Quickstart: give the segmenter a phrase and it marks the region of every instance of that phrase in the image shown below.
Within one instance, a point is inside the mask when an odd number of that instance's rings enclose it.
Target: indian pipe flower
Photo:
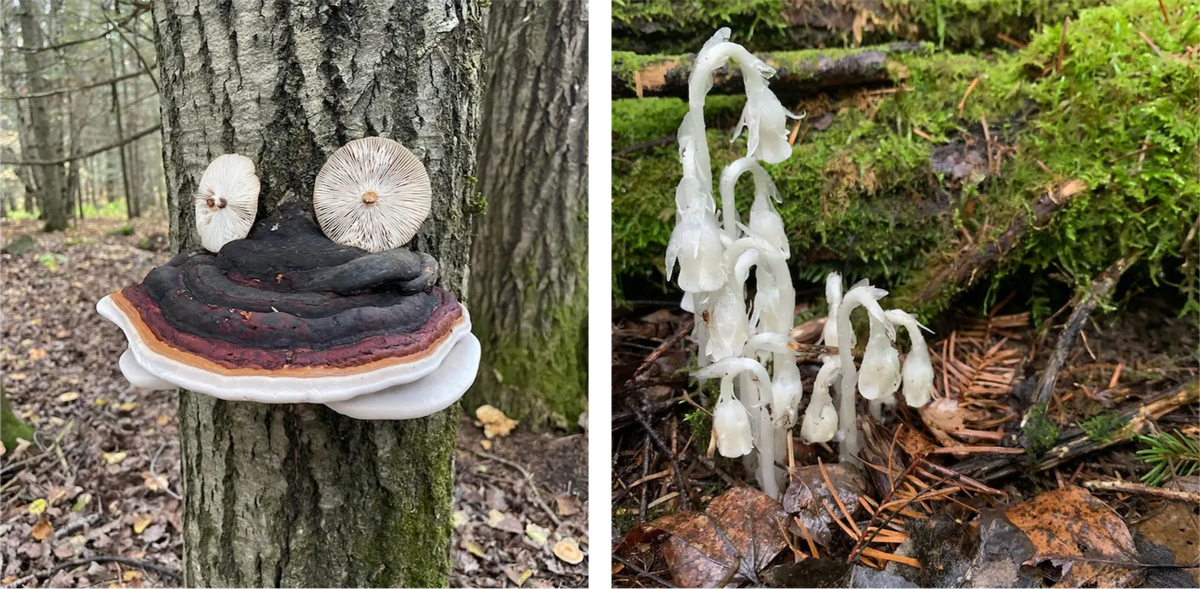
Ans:
[[[852,353],[853,329],[850,322],[850,313],[859,306],[865,307],[870,315],[878,320],[883,318],[883,311],[877,300],[887,295],[887,291],[862,283],[850,289],[843,298],[837,312],[838,358],[841,374],[838,399],[839,405],[838,418],[841,441],[838,452],[843,462],[849,457],[858,454],[859,440],[856,416],[856,403],[855,386],[858,381]]]
[[[407,243],[418,230],[431,210],[431,190],[429,178],[421,160],[399,143],[382,137],[369,137],[352,141],[340,148],[330,157],[317,175],[313,195],[313,205],[317,219],[326,235],[334,242],[376,252],[397,248]]]
[[[299,203],[289,203],[275,215],[257,223],[246,239],[231,241],[215,254],[202,250],[181,253],[165,265],[152,269],[143,282],[102,298],[97,311],[122,329],[129,345],[118,366],[133,385],[160,390],[184,388],[224,399],[273,403],[323,403],[337,411],[361,419],[407,419],[428,415],[455,403],[474,381],[480,355],[467,310],[450,292],[436,286],[438,265],[430,255],[399,248],[373,254],[328,240]]]
[[[893,345],[895,334],[894,327],[887,321],[886,316],[880,318],[872,314],[869,318],[869,337],[858,378],[859,393],[865,398],[874,401],[887,401],[900,386],[901,382],[901,365],[898,352]]]
[[[917,321],[916,316],[899,309],[892,309],[885,312],[887,319],[893,323],[905,327],[912,343],[911,349],[905,358],[902,371],[903,385],[902,391],[907,404],[912,407],[921,407],[928,403],[932,397],[934,375],[926,342],[920,330],[924,329],[931,332]]]
[[[717,436],[717,445],[719,453],[725,457],[739,457],[749,454],[753,449],[753,443],[749,415],[743,404],[734,397],[732,379],[722,379],[720,396],[714,411],[714,426]]]
[[[233,153],[220,156],[210,163],[201,178],[194,200],[196,225],[203,247],[212,252],[219,252],[225,244],[247,236],[254,222],[257,212],[260,183],[254,162],[245,156]]]
[[[825,355],[822,359],[823,364],[814,381],[812,395],[801,426],[801,437],[804,442],[810,444],[827,442],[832,440],[838,428],[838,413],[829,391],[832,379],[839,373],[839,360],[835,357]]]

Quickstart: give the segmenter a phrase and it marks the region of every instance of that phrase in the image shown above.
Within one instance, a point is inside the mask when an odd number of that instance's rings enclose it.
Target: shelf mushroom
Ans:
[[[201,250],[181,253],[165,265],[152,269],[141,284],[129,286],[98,301],[97,311],[122,329],[130,345],[118,363],[125,377],[136,386],[161,390],[184,388],[227,400],[272,403],[321,403],[354,418],[399,420],[422,417],[444,409],[458,400],[475,379],[481,352],[466,308],[448,291],[437,286],[437,263],[430,255],[399,248],[373,253],[331,241],[297,202],[282,205],[277,213],[256,223],[247,238],[225,242],[217,253]]]

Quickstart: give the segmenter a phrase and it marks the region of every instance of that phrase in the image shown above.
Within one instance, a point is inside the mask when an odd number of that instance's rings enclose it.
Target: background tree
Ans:
[[[328,156],[350,139],[373,135],[390,136],[412,149],[426,163],[435,196],[431,216],[412,245],[438,258],[442,284],[464,297],[470,240],[469,179],[475,171],[482,44],[480,7],[469,1],[353,5],[155,0],[153,7],[162,94],[163,148],[173,248],[181,251],[199,246],[190,198],[206,165],[219,154],[238,152],[256,161],[261,182],[259,217],[269,215],[285,195],[310,204],[314,178]],[[451,502],[457,410],[403,423],[350,420],[320,405],[270,405],[226,402],[183,391],[179,414],[184,480],[185,583],[195,586],[445,586],[450,568]]]
[[[587,233],[586,229],[587,29],[584,0],[517,0],[493,3],[488,16],[487,46],[490,57],[479,157],[479,188],[487,203],[487,213],[479,220],[472,257],[472,278],[476,294],[471,307],[475,331],[483,345],[483,360],[478,380],[468,397],[468,405],[492,404],[538,428],[552,421],[573,423],[586,404]]]
[[[40,20],[40,11],[35,13],[35,2],[25,0],[20,2],[19,13],[23,46],[26,50],[24,60],[28,78],[30,130],[30,149],[37,159],[49,161],[60,160],[63,151],[61,121],[56,118],[57,107],[61,105],[61,96],[52,90],[45,74],[53,56],[43,50],[43,33]],[[46,221],[43,229],[48,232],[67,228],[65,170],[61,164],[39,166],[37,172],[38,195]],[[60,4],[52,2],[50,16],[55,16]]]

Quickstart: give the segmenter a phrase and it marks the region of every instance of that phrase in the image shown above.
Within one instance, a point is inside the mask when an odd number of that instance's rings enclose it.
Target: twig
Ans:
[[[1062,26],[1056,62],[1056,72],[1061,74],[1063,70],[1063,65],[1065,42],[1070,21],[1070,17],[1066,17]]]
[[[642,577],[648,578],[668,588],[677,588],[677,586],[661,577],[649,572],[638,566],[633,564],[627,560],[616,554],[612,554],[612,559],[620,563],[629,568]]]
[[[1194,503],[1200,503],[1200,493],[1177,491],[1144,485],[1143,484],[1112,480],[1103,481],[1086,481],[1082,485],[1089,489],[1096,490],[1127,493],[1147,496],[1167,500]]]
[[[684,509],[692,509],[692,495],[678,458],[654,428],[648,417],[644,413],[637,400],[631,400],[628,404],[638,422],[647,433],[658,450],[668,457],[675,474],[676,482],[680,491],[684,493]]]
[[[156,466],[157,460],[170,442],[164,441],[153,456],[150,463],[149,469],[151,476],[157,479]],[[167,485],[164,486],[164,490],[171,496],[181,501],[184,499],[180,494],[175,493],[170,487],[169,481],[167,481]],[[162,479],[167,480],[165,476]]]
[[[143,560],[117,556],[94,556],[59,563],[53,567],[31,576],[40,579],[45,579],[62,570],[94,562],[98,563],[113,562],[136,567],[166,576],[178,582],[182,582],[183,578],[180,572],[175,570]],[[15,587],[20,585],[23,580],[30,579],[26,577],[18,580],[12,584],[4,587]]]
[[[958,104],[957,108],[959,117],[961,117],[967,100],[970,95],[975,88],[980,78],[980,75],[976,75],[974,79],[970,83],[962,98]]]
[[[1063,332],[1059,337],[1052,355],[1039,381],[1031,406],[1045,405],[1051,398],[1057,378],[1077,337],[1090,313],[1115,287],[1121,276],[1138,259],[1136,255],[1120,259],[1092,282],[1088,290],[1076,297],[1074,307]],[[1028,411],[1020,424],[1024,425],[1029,415]]]
[[[550,518],[555,523],[556,527],[561,526],[562,522],[543,500],[539,490],[531,472],[518,463],[480,450],[472,449],[472,452],[484,458],[492,460],[511,467],[517,470],[524,476],[533,492],[535,501]]]

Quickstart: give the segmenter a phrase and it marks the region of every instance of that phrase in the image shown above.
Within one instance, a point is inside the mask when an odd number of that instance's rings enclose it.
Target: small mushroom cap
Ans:
[[[254,162],[247,157],[236,154],[225,154],[212,161],[202,176],[195,197],[195,209],[196,225],[204,248],[215,253],[220,251],[225,244],[247,236],[254,222],[257,212],[260,183]]]
[[[317,219],[326,235],[334,242],[376,252],[392,249],[406,244],[418,230],[431,210],[431,190],[429,178],[422,162],[409,150],[395,141],[379,137],[370,137],[352,141],[337,150],[327,161],[316,178],[313,196],[313,204]]]

